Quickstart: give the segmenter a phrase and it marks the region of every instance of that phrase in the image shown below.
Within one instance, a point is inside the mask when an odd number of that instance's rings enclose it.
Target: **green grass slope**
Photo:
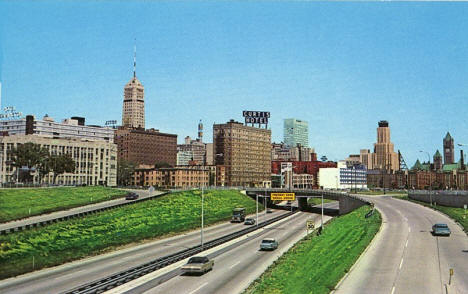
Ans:
[[[133,204],[81,218],[69,220],[53,224],[40,228],[36,228],[7,235],[0,236],[0,278],[5,278],[28,272],[33,270],[32,264],[33,256],[35,261],[35,269],[58,265],[73,260],[109,251],[119,246],[143,240],[190,230],[200,227],[201,221],[201,191],[187,191],[167,195],[156,199]],[[245,207],[248,214],[254,212],[256,208],[255,201],[248,197],[236,191],[207,191],[204,195],[205,224],[210,224],[231,218],[233,208],[240,207]]]
[[[17,189],[0,189],[0,223],[46,213],[85,205],[109,200],[123,196],[127,192],[120,190],[111,188],[95,186],[97,187],[67,187],[45,188]],[[31,211],[29,214],[29,208]]]
[[[273,293],[296,294],[317,293],[322,294],[329,293],[355,262],[371,241],[379,229],[381,222],[380,214],[376,211],[371,218],[365,218],[365,214],[369,211],[369,207],[364,206],[348,214],[334,219],[327,224],[320,236],[307,237],[300,241],[268,268],[266,272],[250,285],[244,293]]]

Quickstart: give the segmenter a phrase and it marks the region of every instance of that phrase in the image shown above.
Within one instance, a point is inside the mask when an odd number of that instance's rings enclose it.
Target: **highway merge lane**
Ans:
[[[444,215],[429,208],[408,201],[396,199],[389,197],[362,197],[372,202],[381,211],[383,220],[381,231],[376,237],[368,249],[348,275],[337,288],[333,294],[377,294],[381,293],[390,294],[414,294],[418,293],[431,294],[446,294],[445,286],[449,281],[449,269],[454,269],[454,275],[452,279],[453,288],[457,289],[459,294],[468,293],[468,237],[456,223]],[[436,237],[431,234],[432,225],[439,222],[447,223],[452,232],[451,237]]]

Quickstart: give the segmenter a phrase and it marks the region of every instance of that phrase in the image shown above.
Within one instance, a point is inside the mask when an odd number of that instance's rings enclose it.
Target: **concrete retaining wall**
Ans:
[[[468,193],[464,192],[439,191],[409,191],[408,196],[409,198],[423,202],[430,203],[431,200],[439,205],[454,207],[463,208],[465,204],[468,205]]]

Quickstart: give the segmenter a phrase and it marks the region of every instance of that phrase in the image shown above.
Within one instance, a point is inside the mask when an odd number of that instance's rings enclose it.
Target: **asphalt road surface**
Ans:
[[[159,257],[165,256],[196,245],[200,243],[200,229],[189,233],[141,245],[136,246],[99,256],[77,261],[53,268],[47,269],[0,281],[0,293],[4,294],[9,293],[13,294],[23,293],[46,294],[62,292],[90,282],[150,261]],[[204,231],[204,240],[209,241],[228,234],[245,228],[246,226],[242,223],[236,223],[224,222],[224,223],[206,228]],[[275,217],[281,214],[288,213],[288,211],[274,210],[274,212],[267,214],[263,213],[259,214],[259,222]]]
[[[259,234],[253,235],[247,239],[232,246],[209,255],[214,258],[215,264],[213,270],[201,276],[181,275],[180,269],[175,270],[174,277],[159,285],[158,277],[152,281],[124,293],[127,294],[133,293],[188,294],[201,294],[218,293],[222,294],[239,293],[261,274],[265,271],[268,266],[275,260],[288,248],[305,236],[306,232],[305,226],[306,220],[313,218],[318,226],[320,222],[320,216],[315,214],[299,212],[284,222],[276,224]],[[259,251],[259,245],[263,238],[275,238],[279,243],[279,248],[273,251]],[[325,221],[331,218],[325,215]]]
[[[366,252],[357,263],[354,268],[338,287],[334,294],[366,294],[377,294],[381,293],[390,294],[416,293],[433,294],[446,294],[445,286],[449,281],[449,269],[453,268],[452,288],[458,292],[448,292],[461,294],[468,293],[468,237],[454,221],[444,215],[426,207],[404,200],[394,199],[390,197],[362,197],[374,203],[377,208],[382,212],[383,222],[381,230]],[[451,237],[436,237],[431,234],[432,224],[439,223],[447,223],[452,232]]]
[[[126,203],[133,200],[125,200],[125,197],[116,199],[102,202],[83,206],[78,207],[66,210],[59,211],[51,213],[39,215],[19,220],[0,224],[0,230],[9,229],[32,224],[40,222],[76,214],[116,205],[123,203]],[[140,195],[139,199],[150,197],[149,192],[145,190],[131,190]],[[154,191],[151,196],[158,195],[164,193],[159,191]]]

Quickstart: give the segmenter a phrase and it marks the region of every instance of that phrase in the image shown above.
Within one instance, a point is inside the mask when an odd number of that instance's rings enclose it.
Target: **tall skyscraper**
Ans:
[[[291,147],[295,147],[299,144],[304,147],[309,147],[308,136],[308,123],[309,122],[293,118],[292,118],[290,119],[284,119],[284,142],[286,146]]]
[[[444,139],[443,140],[443,148],[444,160],[444,164],[452,164],[455,162],[454,157],[454,140],[451,136],[449,132],[448,131]]]
[[[390,130],[389,125],[387,121],[379,121],[377,131],[377,143],[374,144],[373,164],[373,168],[388,170],[399,170],[399,163],[398,154],[394,150],[394,144],[390,140]]]
[[[140,81],[136,77],[136,47],[135,45],[134,54],[134,65],[133,78],[125,85],[124,90],[124,96],[122,118],[122,126],[132,128],[145,128],[145,121],[144,98],[144,88]]]

